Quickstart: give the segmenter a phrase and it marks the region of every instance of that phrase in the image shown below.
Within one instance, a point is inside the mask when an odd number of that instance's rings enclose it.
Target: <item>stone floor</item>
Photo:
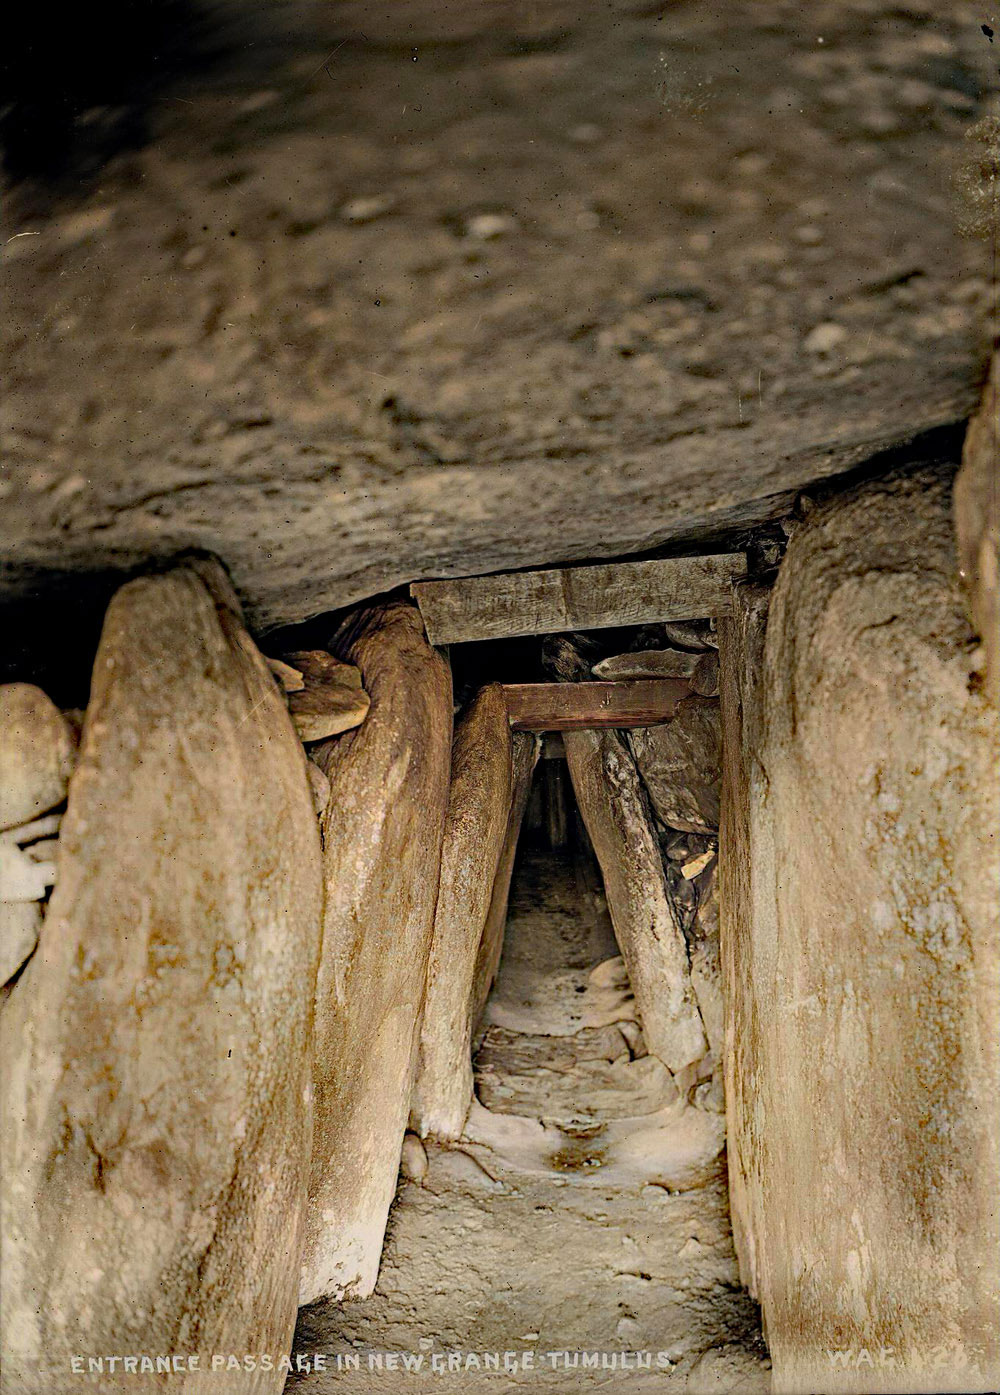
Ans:
[[[739,1286],[730,1228],[724,1162],[717,1160],[703,1185],[682,1192],[651,1184],[609,1185],[587,1165],[598,1136],[669,1104],[675,1088],[645,1051],[600,895],[570,859],[535,850],[521,855],[515,875],[504,956],[476,1057],[477,1115],[497,1128],[543,1125],[579,1141],[541,1166],[529,1147],[523,1152],[478,1147],[428,1148],[429,1168],[422,1186],[403,1181],[391,1216],[381,1275],[374,1297],[354,1304],[316,1304],[301,1313],[295,1348],[299,1354],[326,1353],[326,1372],[292,1377],[289,1386],[318,1395],[328,1391],[404,1391],[443,1386],[461,1393],[524,1387],[546,1392],[586,1391],[766,1392],[770,1370],[755,1307]],[[388,1368],[386,1353],[405,1355],[420,1370]],[[649,1369],[640,1369],[636,1353],[649,1354]],[[499,1352],[500,1373],[485,1366]],[[344,1368],[356,1356],[359,1370]]]

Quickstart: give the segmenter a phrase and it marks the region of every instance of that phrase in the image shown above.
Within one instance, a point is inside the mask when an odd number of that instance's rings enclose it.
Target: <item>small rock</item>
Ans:
[[[340,216],[345,222],[356,225],[370,222],[391,212],[398,205],[395,196],[388,194],[357,197],[347,202],[340,210]]]
[[[407,1132],[404,1137],[402,1148],[400,1164],[400,1172],[405,1179],[418,1185],[423,1185],[428,1171],[428,1161],[426,1149],[423,1143],[417,1135],[411,1132]]]
[[[362,687],[361,672],[355,665],[342,662],[324,650],[299,651],[286,655],[283,662],[302,675],[307,686],[310,680],[315,682],[328,681],[359,689]]]
[[[289,694],[289,710],[300,739],[305,743],[317,742],[359,726],[367,714],[370,704],[369,696],[362,690],[335,683],[306,686],[305,691]]]
[[[473,216],[468,219],[465,226],[466,235],[477,240],[492,240],[515,231],[517,227],[517,221],[510,215],[495,213],[482,213]]]
[[[71,728],[57,707],[40,688],[23,682],[0,685],[0,830],[16,828],[63,802],[75,756],[75,743]]]
[[[718,641],[709,623],[689,622],[675,622],[664,622],[659,628],[665,639],[683,649],[702,651],[718,648]]]
[[[681,871],[686,879],[692,880],[707,868],[716,855],[714,850],[709,850],[681,864]]]
[[[601,660],[593,666],[592,671],[596,677],[609,680],[630,680],[650,678],[690,678],[699,666],[699,655],[691,652],[669,649],[651,649],[611,656]]]
[[[704,697],[714,697],[719,695],[719,663],[718,654],[713,651],[704,655],[697,664],[691,676],[690,682],[694,692]]]
[[[300,739],[304,742],[320,741],[356,727],[365,719],[371,701],[362,688],[360,671],[353,665],[342,663],[325,651],[298,651],[285,657],[285,665],[303,676],[303,689],[288,693],[289,710]]]
[[[826,322],[818,325],[808,333],[803,342],[803,347],[807,353],[824,354],[830,353],[847,338],[846,330],[840,325],[833,322]]]
[[[635,1344],[642,1335],[643,1330],[641,1325],[635,1320],[625,1316],[616,1324],[616,1334],[621,1340]]]

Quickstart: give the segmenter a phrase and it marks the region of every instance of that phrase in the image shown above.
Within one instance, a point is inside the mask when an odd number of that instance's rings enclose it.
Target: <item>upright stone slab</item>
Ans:
[[[1000,1383],[1000,1257],[996,1200],[1000,1187],[997,895],[1000,815],[998,713],[973,678],[974,641],[957,581],[948,472],[929,470],[859,488],[816,509],[792,539],[771,601],[758,696],[764,720],[743,721],[745,774],[726,785],[745,805],[750,876],[723,878],[723,894],[737,899],[726,911],[728,978],[744,987],[732,1007],[737,1083],[730,1120],[743,1170],[742,1223],[754,1238],[756,1281],[773,1361],[775,1392],[989,1391]]]
[[[763,1239],[763,1225],[759,1214],[762,1185],[759,1149],[755,1151],[755,1101],[759,1094],[757,1075],[762,1057],[762,1016],[772,1008],[768,997],[775,989],[773,964],[760,965],[761,978],[751,977],[754,951],[753,877],[766,876],[767,848],[760,822],[752,817],[761,804],[763,775],[759,760],[764,707],[764,651],[770,587],[748,582],[734,587],[733,614],[718,621],[722,739],[722,780],[718,870],[721,972],[725,1014],[724,1077],[725,1082],[730,1210],[741,1281],[753,1296],[759,1298],[757,1250]]]
[[[497,684],[481,689],[457,726],[452,757],[452,775],[441,867],[441,873],[411,1114],[411,1125],[422,1137],[459,1138],[473,1095],[471,1043],[476,997],[476,968],[510,820],[514,782],[514,743],[502,690]]]
[[[470,1017],[474,1034],[481,1019],[500,964],[506,923],[510,889],[519,838],[530,791],[533,773],[539,757],[541,746],[540,738],[534,733],[514,732],[512,736],[512,779],[511,804],[503,850],[497,868],[490,905],[475,964]]]
[[[341,657],[357,665],[372,703],[362,725],[312,753],[328,775],[331,787],[323,827],[326,897],[322,956],[317,987],[314,1133],[306,1248],[300,1291],[302,1304],[327,1296],[366,1296],[374,1289],[389,1209],[394,1195],[410,1097],[416,1027],[422,999],[437,893],[441,846],[448,795],[452,725],[451,683],[448,667],[428,643],[416,607],[395,603],[360,611],[335,644]]]
[[[195,569],[185,567],[124,585],[109,606],[97,656],[80,755],[61,832],[60,872],[38,948],[0,1014],[3,1060],[3,1339],[6,1389],[28,1395],[71,1389],[72,1355],[197,1353],[206,1369],[212,1353],[288,1352],[293,1337],[311,1120],[309,1066],[322,893],[319,836],[310,801],[303,751],[271,674],[242,626],[220,569],[200,564],[219,601]],[[189,1395],[218,1389],[219,1376],[206,1371],[159,1380]],[[285,1376],[260,1370],[240,1375],[240,1390],[278,1395]],[[134,1390],[137,1378],[120,1369],[101,1378],[102,1391]]]
[[[602,870],[609,911],[629,975],[649,1049],[675,1073],[704,1056],[708,1046],[690,978],[686,945],[668,898],[658,843],[644,804],[638,772],[625,743],[615,730],[564,732],[567,761],[578,805]]]

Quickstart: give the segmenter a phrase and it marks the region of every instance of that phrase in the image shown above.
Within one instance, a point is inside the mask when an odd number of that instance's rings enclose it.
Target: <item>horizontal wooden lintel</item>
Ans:
[[[746,575],[746,555],[741,552],[501,574],[453,580],[417,582],[410,589],[420,609],[431,643],[436,645],[693,619],[730,614],[732,584]]]
[[[692,694],[691,686],[683,680],[638,680],[617,682],[562,682],[502,685],[512,729],[533,732],[653,726],[671,720],[680,701]]]

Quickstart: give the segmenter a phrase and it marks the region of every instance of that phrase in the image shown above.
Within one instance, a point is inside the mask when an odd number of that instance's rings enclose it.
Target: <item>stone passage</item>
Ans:
[[[519,849],[499,975],[477,1038],[474,1072],[477,1101],[467,1134],[493,1120],[493,1146],[475,1145],[469,1136],[452,1147],[412,1139],[390,1223],[377,1291],[363,1303],[312,1306],[301,1314],[296,1342],[304,1349],[328,1351],[363,1368],[293,1379],[289,1388],[318,1395],[331,1391],[404,1392],[426,1388],[433,1354],[451,1348],[477,1354],[515,1349],[536,1352],[537,1371],[497,1376],[473,1365],[448,1381],[467,1395],[515,1387],[576,1395],[595,1375],[580,1368],[580,1351],[651,1352],[653,1369],[617,1371],[615,1392],[720,1390],[762,1395],[768,1390],[769,1370],[754,1306],[739,1288],[729,1226],[718,1114],[714,1146],[705,1149],[700,1186],[678,1192],[645,1180],[627,1144],[656,1136],[646,1128],[676,1102],[677,1091],[666,1068],[648,1052],[592,862],[566,848],[556,852],[524,835]],[[367,1351],[408,1351],[421,1356],[426,1373],[366,1372]]]

